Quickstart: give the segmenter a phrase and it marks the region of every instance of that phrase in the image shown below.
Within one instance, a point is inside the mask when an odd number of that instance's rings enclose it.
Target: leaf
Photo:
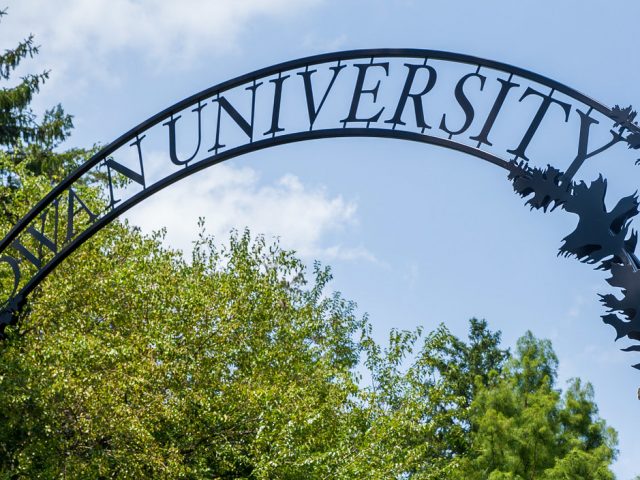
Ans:
[[[609,314],[602,316],[603,322],[609,325],[613,326],[616,331],[616,341],[628,335],[631,331],[630,322],[625,321],[621,319],[615,314]]]
[[[625,140],[628,144],[628,148],[631,149],[640,149],[640,132],[634,132],[627,136]]]
[[[616,104],[612,109],[612,114],[611,118],[615,121],[614,127],[621,126],[626,127],[627,124],[633,123],[634,120],[638,112],[632,110],[632,106],[631,105],[627,107],[623,108]]]
[[[610,266],[612,275],[607,281],[612,286],[621,288],[625,296],[625,300],[621,304],[623,310],[630,308],[640,307],[640,271],[634,269],[632,265],[628,264],[614,264]]]
[[[636,194],[622,198],[609,213],[604,202],[607,186],[606,180],[601,175],[588,186],[583,181],[575,185],[572,196],[563,204],[564,209],[579,216],[579,220],[575,230],[564,239],[559,254],[567,256],[574,255],[580,260],[587,263],[594,263],[608,259],[618,263],[622,263],[622,255],[629,242],[634,242],[633,234],[630,240],[626,240],[629,228],[629,222],[632,217],[638,214],[638,199]]]
[[[531,196],[526,203],[533,209],[542,209],[546,212],[550,205],[553,203],[552,211],[559,206],[566,202],[570,194],[570,190],[571,184],[562,184],[563,172],[549,165],[546,169],[534,168],[521,168],[521,173],[511,174],[509,178],[513,183],[514,190],[523,198]]]
[[[621,349],[621,351],[628,352],[640,352],[640,345],[635,345]]]

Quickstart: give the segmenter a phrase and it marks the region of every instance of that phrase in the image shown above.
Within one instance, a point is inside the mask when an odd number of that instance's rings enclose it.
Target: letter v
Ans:
[[[311,77],[317,70],[305,70],[296,74],[303,77],[310,125],[309,130],[312,130],[315,122],[338,75],[341,70],[346,67],[344,64],[329,68],[333,71],[333,75],[329,84],[323,95],[323,96],[319,104],[316,108]]]

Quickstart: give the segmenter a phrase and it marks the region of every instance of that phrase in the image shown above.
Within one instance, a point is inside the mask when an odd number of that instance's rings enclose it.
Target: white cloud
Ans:
[[[179,182],[141,203],[126,215],[129,220],[147,232],[167,227],[167,244],[187,252],[191,250],[193,241],[198,237],[198,217],[205,217],[206,230],[221,241],[227,239],[231,230],[248,227],[253,234],[263,234],[268,238],[279,237],[284,248],[294,249],[305,259],[317,258],[326,261],[334,259],[376,261],[375,257],[362,246],[345,245],[341,242],[331,242],[329,236],[346,237],[350,230],[357,226],[357,205],[339,195],[332,196],[322,187],[310,187],[303,184],[297,176],[287,174],[271,184],[261,184],[258,173],[250,168],[237,168],[226,165],[218,165]]]
[[[135,0],[9,0],[9,18],[2,21],[2,39],[8,46],[29,32],[35,33],[38,44],[44,45],[42,56],[44,64],[55,70],[58,76],[72,66],[76,73],[81,64],[109,78],[109,69],[102,65],[110,54],[136,53],[136,58],[147,62],[147,67],[179,67],[187,65],[198,56],[204,57],[236,50],[239,37],[252,21],[263,18],[288,16],[302,11],[322,0],[183,0],[179,1]]]

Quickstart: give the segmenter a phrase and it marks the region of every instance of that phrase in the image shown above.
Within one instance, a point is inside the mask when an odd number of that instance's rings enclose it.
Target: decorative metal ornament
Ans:
[[[610,285],[622,289],[623,298],[619,299],[611,294],[601,295],[601,301],[610,311],[602,317],[604,322],[615,327],[617,340],[625,336],[632,340],[640,340],[640,263],[634,253],[637,242],[637,232],[629,230],[631,218],[638,214],[638,198],[636,194],[621,199],[609,213],[604,203],[607,186],[607,180],[600,176],[588,186],[583,182],[576,184],[565,177],[563,173],[553,167],[549,166],[544,170],[529,167],[520,163],[515,164],[520,171],[511,173],[509,177],[513,182],[514,190],[523,197],[529,197],[527,203],[533,209],[542,209],[546,212],[549,206],[553,205],[552,210],[559,206],[568,212],[578,215],[578,224],[575,230],[563,239],[563,243],[559,250],[559,255],[574,256],[583,262],[597,265],[598,269],[611,271],[612,277],[607,280]],[[623,349],[627,351],[640,351],[640,344]],[[635,364],[635,368],[640,369],[640,364]]]
[[[602,175],[587,182],[574,178],[586,161],[622,145],[634,150],[640,149],[640,131],[633,108],[609,108],[567,86],[536,73],[494,61],[454,53],[412,49],[375,49],[339,52],[300,59],[268,67],[206,89],[156,114],[106,146],[54,188],[0,240],[0,275],[9,279],[9,292],[4,292],[0,314],[0,335],[6,325],[15,323],[31,292],[66,257],[112,220],[149,196],[180,179],[228,159],[273,146],[312,139],[346,137],[381,137],[421,142],[461,151],[505,169],[516,193],[525,198],[530,208],[546,211],[563,210],[578,216],[578,226],[562,240],[558,255],[571,256],[609,272],[608,284],[620,290],[621,298],[611,294],[601,295],[601,301],[608,310],[601,318],[616,329],[616,337],[640,342],[640,262],[634,253],[638,236],[629,223],[638,213],[638,198],[635,194],[621,199],[609,212],[604,203],[608,183]],[[551,112],[560,125],[577,121],[576,156],[564,165],[542,167],[531,162],[531,144]],[[498,142],[496,125],[521,102],[537,107],[532,118],[527,116],[525,132]],[[99,185],[104,206],[97,209],[81,198],[77,186],[97,176],[108,179]],[[431,98],[448,91],[447,112],[437,112],[439,121],[434,121]],[[595,148],[591,133],[596,128],[606,128],[611,140]],[[459,74],[452,83],[442,79],[441,68],[451,66]],[[472,99],[483,94],[489,106],[483,112]],[[640,351],[640,343],[623,350]]]

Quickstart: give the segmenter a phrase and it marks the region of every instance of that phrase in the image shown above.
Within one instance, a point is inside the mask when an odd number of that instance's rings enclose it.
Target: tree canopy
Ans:
[[[222,248],[203,235],[190,260],[125,225],[116,224],[70,258],[47,280],[25,315],[0,347],[0,472],[20,478],[50,478],[64,474],[71,478],[461,478],[546,478],[613,479],[609,467],[615,455],[615,433],[598,417],[591,387],[575,379],[563,395],[556,386],[557,361],[549,343],[526,333],[512,355],[500,347],[500,334],[489,331],[486,321],[471,320],[468,340],[457,339],[442,325],[422,338],[420,332],[393,331],[385,348],[372,339],[369,320],[355,316],[353,304],[326,290],[331,274],[318,266],[311,276],[292,254],[247,233],[232,235],[229,247]]]
[[[370,319],[357,316],[355,304],[330,291],[331,271],[317,264],[310,270],[295,254],[246,231],[233,233],[226,247],[202,232],[189,259],[162,244],[162,233],[147,236],[125,222],[113,222],[61,264],[33,294],[17,325],[9,328],[0,344],[0,478],[30,478],[403,479],[613,479],[610,467],[616,455],[616,433],[599,417],[591,385],[575,378],[562,393],[557,383],[557,359],[549,342],[525,333],[512,352],[502,346],[500,333],[491,331],[486,321],[471,319],[467,339],[457,338],[442,324],[430,332],[392,330],[384,346],[374,341]],[[13,180],[0,183],[3,211],[0,222],[4,232],[50,188],[50,179],[83,156],[54,149],[71,128],[70,119],[59,106],[39,123],[28,106],[42,78],[37,75],[1,92],[0,170]],[[0,74],[5,81],[20,61],[36,52],[32,36],[0,58]],[[98,204],[102,200],[85,184],[82,197]]]

